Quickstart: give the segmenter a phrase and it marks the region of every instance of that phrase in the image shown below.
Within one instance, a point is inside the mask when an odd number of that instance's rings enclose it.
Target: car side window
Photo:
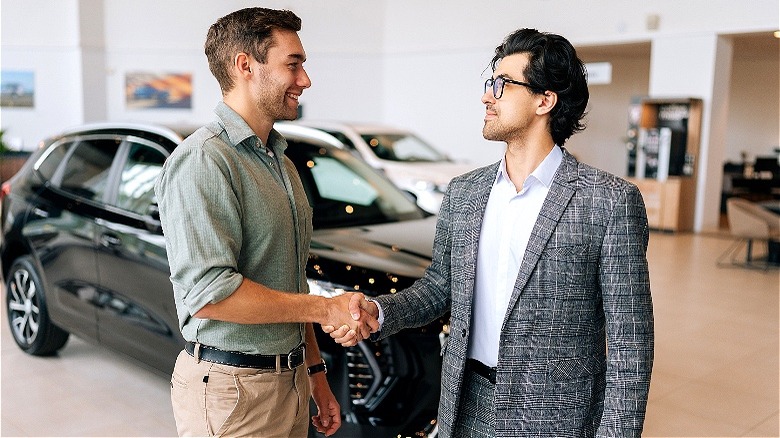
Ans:
[[[338,131],[328,130],[323,130],[327,133],[334,137],[345,145],[349,150],[353,151],[357,150],[354,144],[344,133]]]
[[[76,144],[72,153],[62,170],[60,181],[60,187],[64,190],[86,199],[96,201],[102,201],[108,183],[108,179],[112,163],[121,142],[114,138],[97,138],[93,139],[83,139]]]
[[[320,196],[325,199],[363,206],[369,206],[377,199],[378,193],[367,181],[352,170],[331,156],[312,156],[311,173],[317,186]]]
[[[40,174],[45,180],[52,180],[57,169],[63,161],[71,147],[75,144],[72,140],[67,142],[62,142],[52,146],[40,160],[35,167]]]
[[[166,158],[166,154],[151,146],[138,143],[131,143],[128,156],[121,171],[116,201],[116,206],[129,211],[142,215],[148,214],[152,205],[156,203],[154,192],[154,185]]]

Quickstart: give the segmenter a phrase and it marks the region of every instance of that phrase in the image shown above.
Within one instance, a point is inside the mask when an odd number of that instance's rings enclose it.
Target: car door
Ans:
[[[149,140],[128,136],[123,143],[106,209],[106,214],[97,221],[96,228],[97,265],[103,303],[98,309],[98,327],[101,344],[140,359],[166,372],[171,370],[176,356],[183,345],[178,327],[169,270],[154,192],[154,184],[168,153],[165,148]]]
[[[96,262],[93,244],[95,236],[95,219],[100,216],[102,202],[108,183],[111,167],[120,143],[113,136],[97,135],[68,137],[53,145],[36,164],[36,169],[45,180],[31,209],[23,232],[30,242],[41,265],[49,301],[48,306],[52,320],[72,333],[92,339],[96,338],[96,316],[95,307],[99,301]]]

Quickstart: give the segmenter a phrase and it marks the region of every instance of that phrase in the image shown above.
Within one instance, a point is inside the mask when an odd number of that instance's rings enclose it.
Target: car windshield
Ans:
[[[438,151],[418,137],[408,133],[362,133],[361,136],[365,142],[369,145],[376,156],[382,159],[393,161],[406,162],[434,162],[449,161],[448,157]]]
[[[315,229],[377,224],[422,218],[426,215],[407,196],[369,166],[346,151],[318,146],[293,140],[288,137],[288,147],[285,153],[293,161],[297,168],[313,210],[313,225]]]

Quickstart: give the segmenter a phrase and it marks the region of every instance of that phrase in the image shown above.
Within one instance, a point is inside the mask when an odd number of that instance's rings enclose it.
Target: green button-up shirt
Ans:
[[[288,144],[278,132],[271,130],[267,146],[263,144],[240,116],[223,102],[216,107],[217,120],[199,129],[185,140],[166,161],[155,187],[166,245],[180,328],[185,339],[225,350],[257,354],[285,354],[304,340],[303,324],[294,323],[250,325],[196,318],[191,316],[208,303],[220,302],[234,292],[245,278],[274,289],[295,293],[308,293],[305,271],[312,231],[312,211],[295,167],[283,153]]]

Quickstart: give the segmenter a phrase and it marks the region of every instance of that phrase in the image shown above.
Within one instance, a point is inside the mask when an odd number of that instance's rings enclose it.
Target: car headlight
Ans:
[[[432,182],[425,180],[415,180],[417,181],[413,181],[413,185],[417,190],[422,191],[434,191],[436,187]]]
[[[343,285],[321,280],[307,279],[307,282],[309,286],[310,294],[330,298],[338,296],[348,291],[354,291],[354,289]]]
[[[448,184],[435,184],[434,182],[426,180],[416,180],[412,182],[416,190],[423,191],[439,193],[445,193],[447,188]]]

